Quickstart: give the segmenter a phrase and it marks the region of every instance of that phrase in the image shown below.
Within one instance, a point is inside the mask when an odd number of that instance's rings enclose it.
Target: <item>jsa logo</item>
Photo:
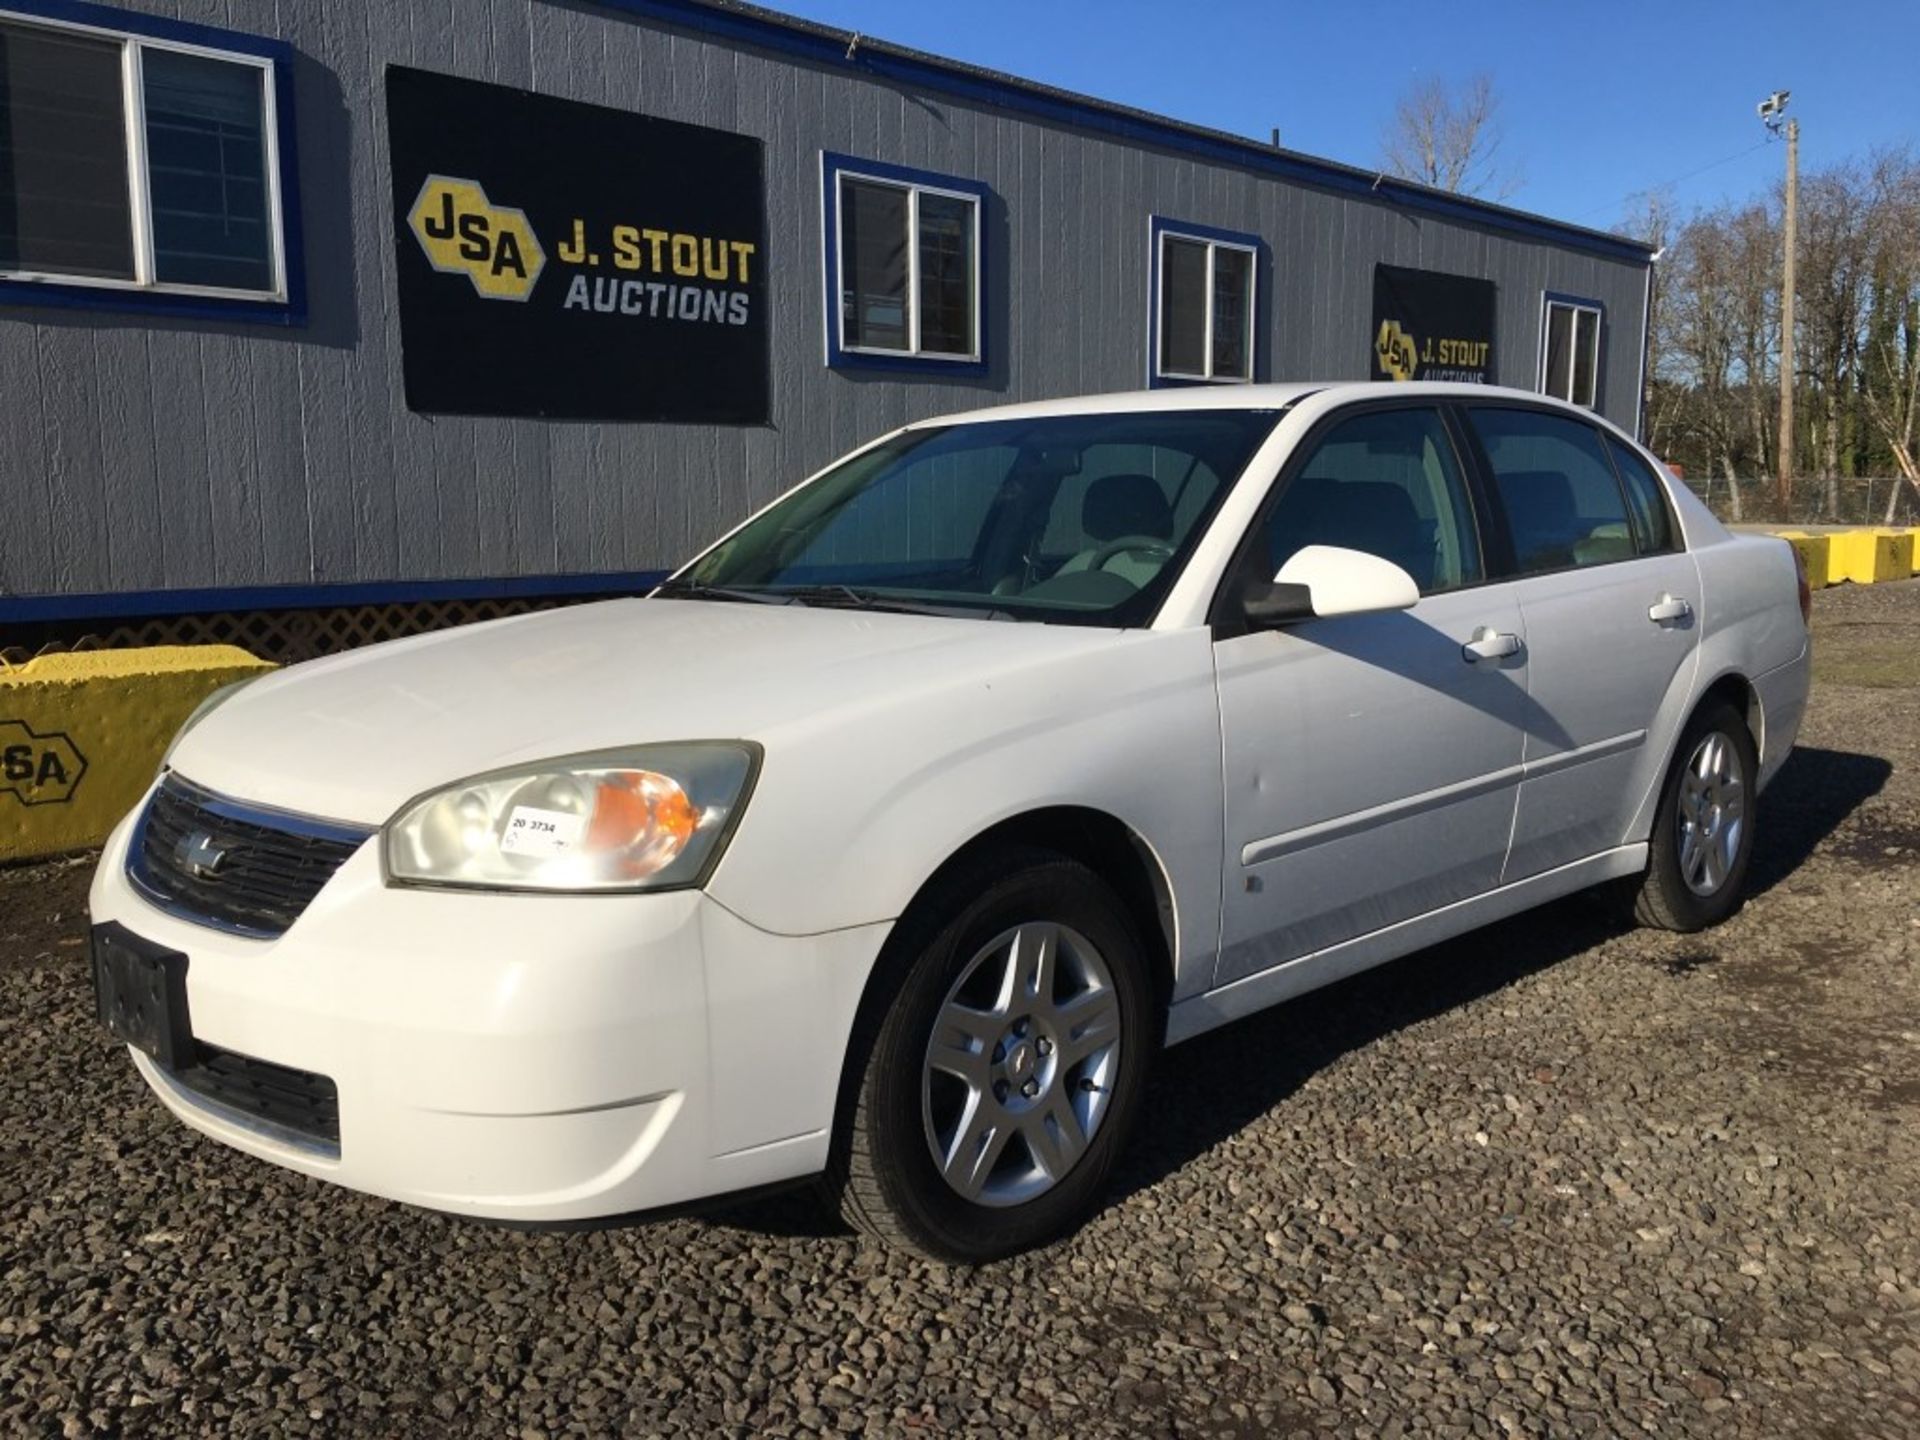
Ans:
[[[439,272],[466,274],[481,298],[520,301],[528,299],[545,263],[545,254],[522,209],[493,206],[479,182],[433,174],[427,178],[409,214],[409,223],[433,267]]]
[[[26,806],[69,801],[87,765],[85,758],[65,733],[39,734],[21,721],[0,719],[0,795],[11,794]]]

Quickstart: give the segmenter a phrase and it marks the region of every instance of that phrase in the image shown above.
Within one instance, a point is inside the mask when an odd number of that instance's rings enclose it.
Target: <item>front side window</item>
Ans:
[[[1358,550],[1389,560],[1409,573],[1424,595],[1479,582],[1484,574],[1476,527],[1459,460],[1440,413],[1428,408],[1366,411],[1336,423],[1319,440],[1285,486],[1264,523],[1263,575],[1271,577],[1300,549],[1317,544]]]
[[[1150,618],[1225,495],[1279,417],[1272,409],[1074,415],[929,427],[908,431],[842,463],[772,506],[668,582],[662,593],[770,603],[826,604],[1103,625],[1139,624]]]
[[[920,174],[889,166],[827,156],[824,170],[830,278],[828,327],[830,364],[861,356],[937,364],[978,363],[981,359],[981,211],[986,190],[971,182]]]
[[[1597,304],[1548,297],[1544,302],[1541,392],[1591,409],[1596,407],[1603,313]]]
[[[1254,378],[1258,238],[1200,229],[1186,230],[1156,217],[1150,228],[1154,250],[1153,381],[1248,382]]]
[[[53,282],[88,287],[276,301],[286,297],[275,141],[275,76],[271,59],[182,45],[146,36],[0,17],[0,280]]]
[[[1634,558],[1636,547],[1627,507],[1597,429],[1567,416],[1511,408],[1474,408],[1469,412],[1472,426],[1486,454],[1497,497],[1506,517],[1521,574],[1568,569]]]

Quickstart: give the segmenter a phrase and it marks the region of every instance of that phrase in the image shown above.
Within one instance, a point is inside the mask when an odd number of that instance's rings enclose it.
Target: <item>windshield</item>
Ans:
[[[782,603],[834,604],[1105,625],[1137,625],[1149,618],[1226,493],[1278,419],[1278,410],[1188,410],[1074,415],[929,427],[906,432],[841,464],[771,507],[662,587],[661,594]]]

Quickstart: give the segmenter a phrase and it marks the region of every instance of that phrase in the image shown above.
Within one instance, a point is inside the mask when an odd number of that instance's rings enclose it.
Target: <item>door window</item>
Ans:
[[[1335,424],[1315,445],[1308,459],[1285,486],[1266,522],[1266,576],[1272,576],[1296,551],[1313,544],[1340,546],[1380,556],[1408,571],[1424,595],[1469,584],[1484,578],[1480,549],[1458,459],[1439,413],[1430,408],[1365,411]]]
[[[1498,499],[1508,521],[1520,573],[1536,573],[1633,559],[1636,549],[1625,500],[1595,428],[1562,415],[1515,408],[1471,409],[1471,423],[1486,453]]]

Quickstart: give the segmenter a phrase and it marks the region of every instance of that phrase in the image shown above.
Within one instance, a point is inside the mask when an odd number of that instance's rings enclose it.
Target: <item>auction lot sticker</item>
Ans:
[[[391,65],[386,72],[399,304],[407,404],[421,412],[591,420],[758,424],[769,418],[767,287],[762,144],[757,138]]]

